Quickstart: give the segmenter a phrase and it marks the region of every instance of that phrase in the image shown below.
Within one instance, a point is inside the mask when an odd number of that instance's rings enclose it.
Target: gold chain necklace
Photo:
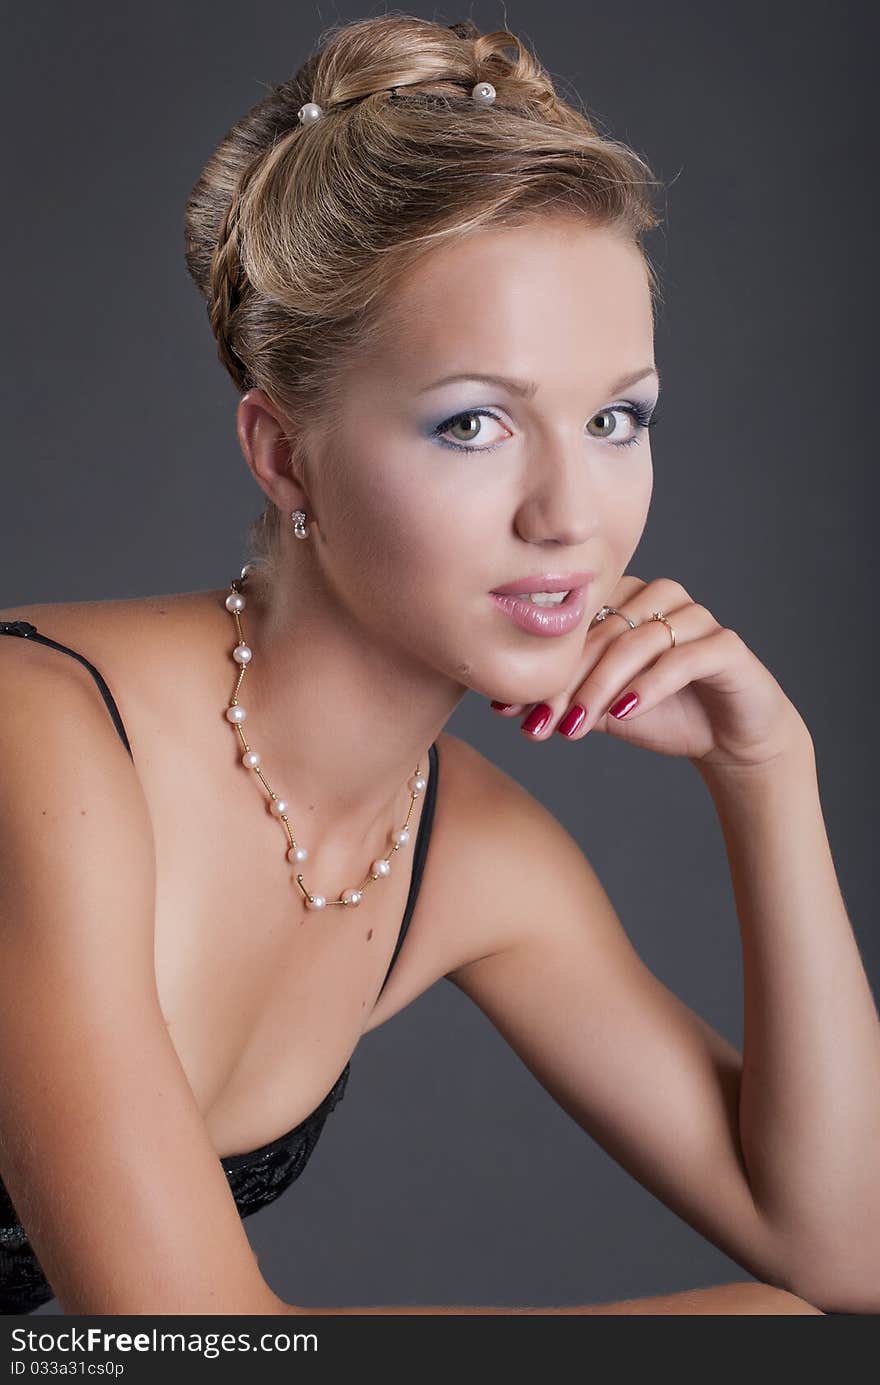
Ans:
[[[239,737],[243,750],[240,761],[244,767],[256,773],[269,795],[269,811],[283,824],[288,840],[287,859],[297,865],[308,858],[308,850],[296,840],[290,828],[287,802],[273,791],[262,771],[260,754],[249,745],[241,729],[247,715],[245,707],[239,703],[238,696],[244,677],[253,657],[253,651],[245,641],[239,613],[246,608],[246,599],[242,592],[248,573],[253,570],[253,564],[246,564],[241,570],[240,577],[230,582],[231,591],[225,602],[226,609],[231,613],[236,626],[237,642],[232,651],[232,658],[239,666],[237,681],[225,714]],[[375,881],[390,876],[391,856],[410,841],[409,823],[415,801],[424,792],[427,783],[419,764],[407,784],[410,791],[410,803],[403,826],[390,832],[391,845],[387,856],[378,858],[371,863],[370,872],[358,886],[345,889],[337,900],[327,900],[324,895],[310,893],[304,884],[302,873],[297,873],[296,880],[309,908],[315,910],[335,905],[355,907],[360,904],[366,889]]]

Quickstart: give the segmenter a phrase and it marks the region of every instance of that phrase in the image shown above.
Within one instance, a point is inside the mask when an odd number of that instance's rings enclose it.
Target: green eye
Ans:
[[[626,447],[637,443],[643,430],[652,426],[657,422],[656,411],[652,411],[650,406],[639,403],[613,406],[598,413],[587,423],[587,429],[596,419],[611,420],[614,414],[622,413],[627,415],[635,422],[636,430],[631,438],[614,441],[615,425],[610,431],[606,430],[598,434],[590,432],[589,436],[597,437],[601,440],[610,440],[615,447]]]
[[[476,409],[461,412],[446,419],[432,430],[431,436],[435,437],[443,445],[461,451],[485,452],[493,450],[503,442],[503,438],[493,443],[477,447],[465,444],[482,435],[483,425],[478,421],[482,418],[489,418],[501,424],[501,419],[489,409]],[[463,428],[463,438],[459,441],[448,441],[441,435],[451,432],[455,428]]]

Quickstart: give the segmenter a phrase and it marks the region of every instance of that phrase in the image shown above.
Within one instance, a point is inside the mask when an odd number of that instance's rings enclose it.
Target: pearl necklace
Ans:
[[[247,563],[242,569],[240,578],[230,581],[231,591],[225,602],[226,609],[233,615],[238,640],[232,651],[232,658],[239,666],[237,681],[225,715],[238,734],[244,752],[241,756],[242,766],[256,773],[269,795],[269,811],[283,824],[288,838],[287,859],[293,863],[302,863],[308,858],[308,850],[293,837],[289,821],[287,801],[274,793],[262,772],[260,754],[250,747],[241,730],[247,711],[237,700],[245,674],[254,654],[244,639],[240,618],[241,611],[245,609],[246,601],[240,590],[253,566]],[[317,910],[333,905],[356,906],[360,904],[365,891],[375,880],[389,876],[391,869],[390,856],[410,841],[409,823],[415,799],[425,790],[427,782],[418,764],[408,783],[411,799],[404,824],[390,833],[391,845],[387,856],[372,861],[369,874],[358,886],[345,889],[337,900],[328,900],[322,895],[308,893],[301,873],[296,874],[296,881],[305,898],[308,909]]]

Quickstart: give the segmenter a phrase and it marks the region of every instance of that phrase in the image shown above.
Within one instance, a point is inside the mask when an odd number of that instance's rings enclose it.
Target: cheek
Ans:
[[[451,588],[458,573],[467,582],[467,564],[475,568],[474,528],[481,529],[478,520],[439,473],[417,463],[409,466],[391,464],[387,458],[362,459],[356,475],[337,487],[329,505],[324,501],[328,516],[325,531],[331,567],[353,597],[367,587],[373,601],[384,596],[398,605],[402,589],[419,598],[436,602]]]
[[[647,461],[641,461],[637,469],[629,472],[609,473],[610,479],[602,495],[603,530],[609,552],[623,565],[628,563],[642,536],[650,508],[653,485],[653,474],[649,456]]]

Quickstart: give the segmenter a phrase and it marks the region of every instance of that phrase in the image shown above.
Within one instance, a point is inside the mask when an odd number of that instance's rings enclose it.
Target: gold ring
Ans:
[[[655,621],[662,621],[668,628],[671,638],[671,648],[674,648],[676,644],[676,635],[673,627],[664,613],[660,611],[655,611],[650,615],[650,620]]]

